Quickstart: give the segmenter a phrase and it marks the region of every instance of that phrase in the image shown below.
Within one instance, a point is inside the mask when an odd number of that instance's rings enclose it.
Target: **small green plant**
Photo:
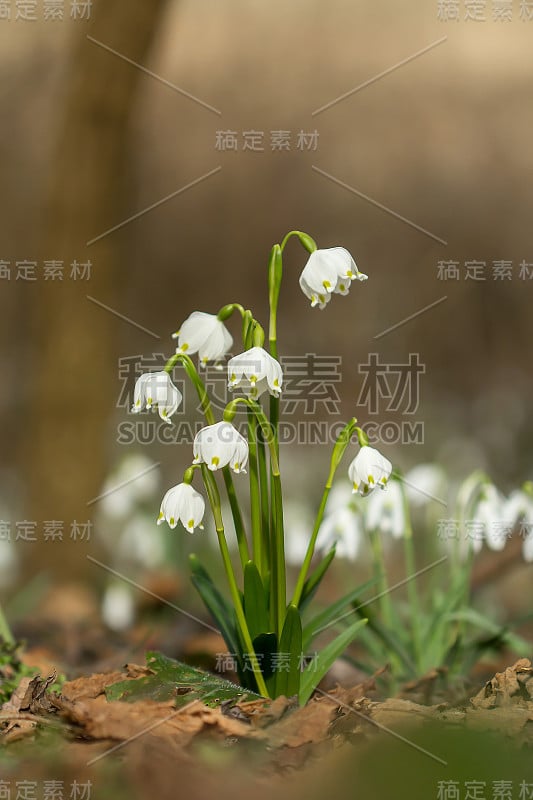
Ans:
[[[195,554],[190,557],[192,581],[218,625],[231,654],[236,658],[239,677],[244,686],[265,696],[297,695],[304,704],[328,669],[366,625],[366,619],[355,619],[308,664],[305,656],[313,642],[315,630],[329,624],[355,600],[369,584],[355,588],[326,611],[314,616],[309,611],[310,603],[335,556],[335,546],[312,568],[317,538],[336,471],[347,448],[354,440],[360,447],[348,470],[354,491],[364,496],[386,487],[393,465],[377,450],[369,446],[367,437],[354,418],[342,429],[334,446],[321,501],[292,594],[287,594],[282,478],[279,460],[279,400],[283,387],[283,373],[278,358],[277,313],[283,269],[283,254],[288,241],[294,236],[309,254],[299,284],[313,307],[325,308],[333,294],[347,295],[352,282],[367,280],[345,248],[318,249],[311,237],[301,231],[292,231],[271,250],[268,266],[269,322],[267,351],[264,330],[251,311],[236,303],[224,305],[216,315],[197,311],[191,314],[175,335],[179,346],[162,371],[143,374],[136,382],[132,412],[154,409],[168,423],[183,399],[171,376],[176,365],[183,367],[199,398],[206,425],[194,438],[192,463],[185,470],[182,482],[169,490],[163,499],[158,524],[166,520],[172,529],[180,522],[190,534],[201,525],[205,510],[204,496],[191,486],[196,473],[201,479],[213,517],[231,600],[225,598]],[[221,419],[217,421],[207,389],[191,356],[197,353],[201,365],[224,358],[234,342],[224,323],[235,313],[240,314],[243,352],[228,360],[228,388],[243,392],[226,406]],[[221,473],[231,512],[240,560],[239,579],[230,557],[217,473]],[[250,519],[245,523],[231,473],[242,474],[249,468]],[[239,413],[245,418],[246,438],[233,424]],[[262,403],[264,395],[269,397],[268,407]]]

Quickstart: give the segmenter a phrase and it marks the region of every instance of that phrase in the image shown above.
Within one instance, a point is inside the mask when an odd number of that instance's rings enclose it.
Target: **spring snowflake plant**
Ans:
[[[375,492],[366,500],[356,495],[349,500],[346,496],[347,485],[337,485],[330,502],[318,535],[317,552],[325,552],[335,544],[337,558],[364,561],[368,550],[376,583],[371,600],[358,598],[350,614],[340,614],[335,622],[338,628],[348,624],[354,613],[367,620],[367,625],[360,633],[361,650],[356,660],[346,656],[357,668],[371,675],[388,663],[389,669],[381,672],[379,680],[392,695],[405,683],[423,681],[427,703],[434,690],[461,685],[481,658],[510,650],[521,656],[530,651],[530,645],[514,631],[532,615],[503,620],[502,608],[493,605],[488,615],[486,601],[477,607],[471,591],[473,567],[483,547],[500,553],[512,537],[522,539],[522,553],[525,561],[533,562],[533,484],[529,481],[506,498],[483,472],[476,470],[450,492],[446,475],[438,465],[419,465],[401,478],[397,469],[385,492]],[[421,532],[425,565],[415,563],[412,544],[413,532],[412,518]],[[405,578],[391,580],[390,563],[397,569],[399,551],[404,550]],[[293,558],[300,554],[299,547],[287,550]],[[443,518],[443,506],[451,517]]]
[[[300,277],[300,287],[314,307],[325,308],[335,294],[347,295],[352,282],[366,280],[348,251],[341,247],[319,250],[310,235],[294,230],[271,249],[268,267],[269,310],[268,350],[264,330],[250,311],[235,303],[223,306],[217,315],[194,311],[174,335],[178,346],[163,371],[141,375],[135,387],[133,412],[152,409],[168,422],[182,400],[171,378],[176,365],[182,366],[199,396],[206,425],[195,437],[191,462],[178,485],[169,488],[162,501],[158,524],[167,523],[173,530],[178,524],[191,534],[201,526],[207,500],[212,514],[231,599],[227,600],[195,555],[190,556],[193,583],[217,624],[236,663],[242,684],[268,697],[297,695],[304,704],[326,672],[365,626],[366,620],[353,617],[349,624],[307,664],[305,655],[313,643],[316,632],[333,623],[368,585],[356,589],[316,616],[307,616],[308,607],[335,556],[335,545],[312,567],[316,543],[336,471],[347,448],[354,442],[360,446],[348,469],[353,491],[364,497],[385,489],[392,470],[391,462],[368,444],[368,439],[354,418],[345,426],[334,445],[324,491],[291,597],[287,593],[282,484],[279,457],[279,400],[283,390],[283,371],[278,360],[277,315],[285,246],[295,236],[309,255]],[[234,342],[224,323],[235,313],[241,316],[243,352],[228,360],[228,389],[239,393],[226,407],[221,419],[216,419],[203,379],[190,356],[197,354],[200,365],[222,361]],[[222,512],[219,473],[229,501],[239,552],[240,568],[238,575],[231,561]],[[248,471],[251,519],[243,519],[233,477],[241,482]],[[245,412],[246,437],[233,425],[238,412]],[[200,487],[191,485],[198,476]]]

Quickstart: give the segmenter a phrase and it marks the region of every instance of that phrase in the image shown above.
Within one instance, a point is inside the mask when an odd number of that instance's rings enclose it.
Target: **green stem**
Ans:
[[[384,625],[390,630],[394,630],[391,599],[388,584],[384,554],[381,537],[379,531],[375,530],[369,532],[370,541],[374,564],[374,569],[378,591],[382,617]]]
[[[286,572],[284,544],[283,509],[280,472],[276,444],[271,425],[261,407],[257,402],[245,397],[239,397],[229,403],[224,413],[224,419],[229,422],[233,420],[239,404],[244,404],[254,413],[264,440],[268,446],[270,455],[271,523],[271,616],[277,635],[281,635],[285,618],[286,608]]]
[[[276,629],[278,636],[278,641],[284,626],[287,602],[286,601],[286,566],[285,561],[283,507],[280,472],[276,474],[271,468],[271,490],[272,494],[271,503],[273,511],[273,524],[272,535],[273,539],[274,561],[276,568],[275,578],[272,582],[272,586],[275,593],[276,623]]]
[[[407,584],[407,593],[409,602],[413,642],[414,659],[420,675],[423,675],[423,655],[422,648],[420,603],[416,579],[410,577],[416,574],[416,566],[414,549],[413,534],[410,511],[404,484],[401,480],[399,483],[402,497],[405,524],[404,537],[404,551],[406,571],[406,577],[410,579]]]
[[[252,530],[253,558],[260,574],[262,577],[264,568],[263,559],[262,522],[261,501],[259,479],[257,432],[257,423],[253,412],[249,409],[247,413],[248,418],[249,471],[251,516]]]
[[[331,457],[329,474],[327,479],[310,540],[307,549],[302,566],[300,570],[292,598],[291,604],[298,607],[314,552],[318,534],[324,515],[328,497],[338,467],[354,432],[359,433],[360,429],[356,427],[357,418],[353,418],[344,427],[338,437]]]
[[[269,696],[260,667],[258,663],[245,617],[240,594],[236,580],[225,535],[220,503],[220,498],[215,480],[206,465],[202,465],[202,474],[213,515],[221,554],[240,631],[243,643],[251,660],[252,668],[259,692],[265,697]]]
[[[312,533],[297,581],[291,600],[291,605],[298,607],[300,601],[307,576],[314,553],[317,537],[322,523],[331,486],[329,480],[325,487],[314,525]]]
[[[263,554],[262,558],[266,572],[270,571],[271,558],[270,553],[270,524],[269,501],[269,486],[265,447],[262,438],[258,436],[258,461],[260,484],[260,498],[262,518],[262,540]]]
[[[15,640],[12,633],[2,608],[0,605],[0,639],[4,641],[4,643],[11,646],[15,645]]]
[[[243,570],[245,565],[250,559],[249,547],[241,511],[235,489],[231,472],[229,466],[222,467],[222,473],[233,519],[241,563]]]

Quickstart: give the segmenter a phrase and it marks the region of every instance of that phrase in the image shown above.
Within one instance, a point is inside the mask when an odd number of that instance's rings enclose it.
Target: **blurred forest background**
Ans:
[[[345,245],[370,279],[322,312],[310,309],[296,282],[306,256],[294,242],[288,248],[279,327],[281,353],[342,355],[342,419],[356,415],[363,424],[368,413],[357,405],[362,379],[357,366],[371,351],[393,365],[418,352],[425,367],[416,419],[425,425],[424,444],[396,445],[387,452],[403,468],[436,459],[459,477],[476,467],[486,468],[505,491],[533,475],[533,445],[531,352],[533,280],[520,278],[520,263],[533,264],[531,227],[533,23],[519,19],[517,2],[512,22],[493,22],[488,2],[486,22],[438,21],[438,2],[279,0],[126,0],[95,0],[88,20],[65,20],[14,20],[0,19],[2,216],[1,261],[11,262],[11,276],[0,279],[0,324],[2,340],[0,516],[5,520],[87,520],[105,480],[127,448],[117,442],[117,426],[129,412],[117,402],[123,389],[119,358],[174,352],[170,335],[194,308],[215,313],[224,302],[241,302],[266,323],[266,262],[271,245],[292,228],[308,231],[322,247]],[[99,554],[99,541],[75,542],[17,542],[31,575],[43,568],[60,579],[91,573],[85,554]],[[161,463],[163,488],[176,483],[189,456],[184,449],[151,444],[131,448]],[[264,131],[264,152],[242,150],[242,130]],[[465,280],[465,260],[487,263],[487,281]],[[291,131],[291,149],[279,152],[270,149],[270,131]],[[65,261],[64,280],[43,280],[44,261]],[[300,489],[314,464],[307,445],[290,463],[301,465]],[[459,262],[460,280],[439,280],[439,261]],[[296,138],[299,131],[318,132],[317,150],[297,149]],[[37,262],[36,281],[17,279],[16,262]],[[238,132],[238,150],[217,147],[217,131]],[[92,262],[90,280],[72,280],[70,263]],[[512,279],[493,280],[492,264],[512,261]],[[376,340],[380,333],[435,302],[436,306]],[[359,90],[316,114],[317,110],[361,85]],[[366,82],[407,59],[411,60],[365,86]]]

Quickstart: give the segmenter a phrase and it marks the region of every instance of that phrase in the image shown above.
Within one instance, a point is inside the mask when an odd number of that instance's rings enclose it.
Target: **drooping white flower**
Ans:
[[[281,365],[263,347],[254,347],[230,359],[228,363],[228,389],[241,388],[249,397],[256,399],[267,390],[275,397],[279,397],[283,381],[283,376]]]
[[[205,509],[205,501],[201,494],[196,491],[190,484],[180,483],[167,491],[162,501],[157,524],[161,524],[165,520],[173,530],[176,526],[179,520],[189,533],[193,533],[196,527],[202,528],[201,524]]]
[[[371,531],[377,531],[383,534],[390,534],[395,538],[400,538],[404,535],[406,522],[402,491],[397,481],[393,480],[389,484],[386,492],[375,492],[368,499],[365,511],[365,527]]]
[[[246,472],[246,466],[248,458],[248,443],[231,423],[222,421],[201,429],[196,436],[193,444],[194,464],[205,463],[211,471],[215,471],[228,465],[235,473]]]
[[[175,352],[189,355],[198,353],[201,364],[205,366],[208,361],[216,361],[226,355],[232,347],[233,339],[223,322],[215,315],[199,311],[195,311],[185,320],[180,329],[173,337],[178,339],[178,346]]]
[[[378,450],[367,445],[363,445],[360,449],[358,453],[349,466],[348,473],[353,485],[353,491],[365,496],[371,492],[378,486],[384,489],[392,471],[392,463],[382,455]]]
[[[171,423],[170,417],[176,412],[182,401],[182,394],[173,383],[168,373],[164,371],[145,373],[136,381],[134,392],[134,402],[132,408],[133,413],[141,412],[145,408],[149,410],[156,406],[160,417],[166,422]]]
[[[359,271],[350,253],[343,246],[325,249],[318,249],[311,253],[300,277],[300,286],[305,295],[311,300],[312,307],[319,306],[322,310],[329,301],[333,293],[347,295],[353,280],[365,281],[369,277]]]

